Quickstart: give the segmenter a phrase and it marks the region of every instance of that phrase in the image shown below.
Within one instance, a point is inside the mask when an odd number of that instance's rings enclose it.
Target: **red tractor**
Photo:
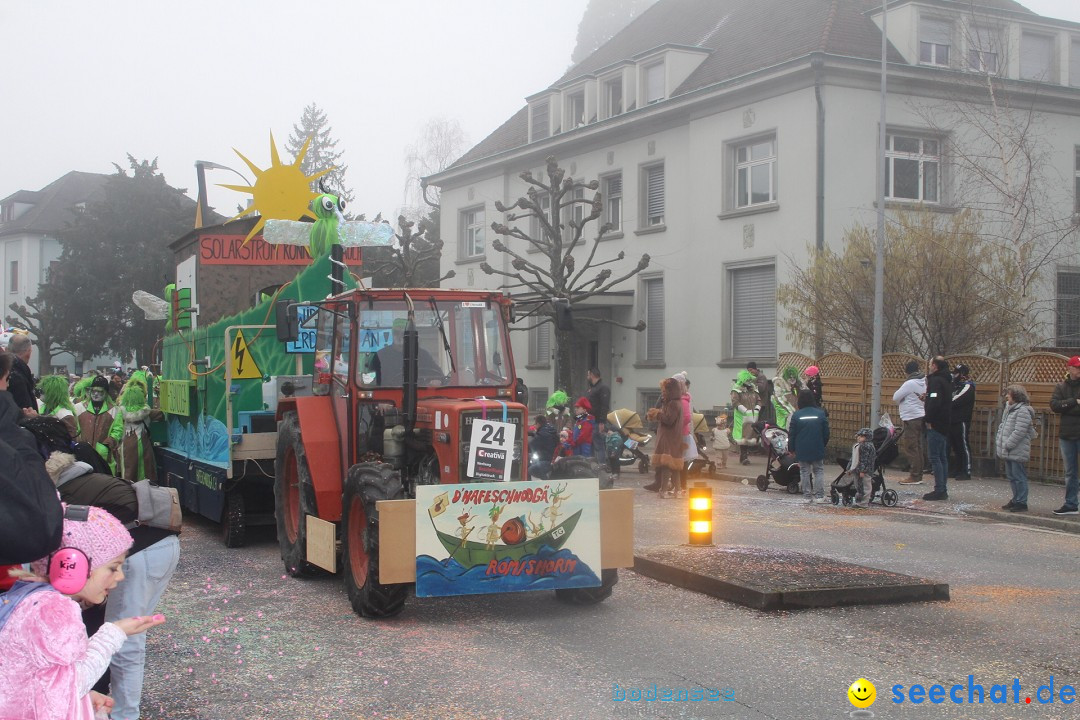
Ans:
[[[298,333],[314,334],[315,358],[311,396],[280,398],[277,408],[278,431],[275,470],[275,507],[280,550],[287,572],[296,578],[312,574],[318,566],[334,571],[340,553],[347,593],[355,612],[366,617],[388,617],[402,611],[409,584],[380,582],[380,502],[415,498],[417,486],[468,483],[467,464],[471,423],[494,412],[516,426],[511,473],[515,480],[528,480],[527,410],[520,398],[508,333],[512,301],[501,292],[428,289],[349,291],[316,303],[280,303],[278,309],[278,339],[294,342]],[[557,590],[562,599],[583,604],[608,598],[617,579],[616,568],[604,568],[601,587]],[[602,472],[594,463],[589,466],[593,478]],[[611,486],[604,472],[599,487]]]

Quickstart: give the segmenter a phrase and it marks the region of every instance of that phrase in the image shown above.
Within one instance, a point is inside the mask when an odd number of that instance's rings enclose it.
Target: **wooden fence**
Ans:
[[[1058,447],[1059,416],[1050,410],[1049,403],[1055,385],[1065,378],[1067,357],[1053,353],[1039,352],[1026,355],[1007,363],[980,355],[956,355],[947,358],[951,366],[966,364],[971,368],[971,377],[976,386],[976,400],[970,435],[973,462],[985,469],[998,466],[994,454],[994,437],[1000,418],[1004,388],[1011,384],[1020,384],[1026,389],[1035,410],[1039,436],[1032,444],[1032,457],[1028,467],[1029,475],[1037,478],[1060,479],[1063,474],[1063,464]],[[872,362],[848,353],[830,353],[816,360],[800,353],[782,353],[777,361],[780,369],[791,366],[801,370],[816,364],[821,372],[824,404],[829,413],[831,432],[830,448],[842,452],[848,450],[855,431],[869,424],[872,377]],[[881,411],[889,414],[895,424],[900,424],[897,406],[892,401],[893,394],[906,379],[905,365],[914,359],[919,365],[920,372],[926,372],[926,360],[905,354],[884,354],[882,366]]]

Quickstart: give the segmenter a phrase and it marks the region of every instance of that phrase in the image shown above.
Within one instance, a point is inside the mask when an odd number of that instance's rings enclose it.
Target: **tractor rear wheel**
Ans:
[[[301,436],[298,415],[294,412],[287,412],[278,426],[274,490],[277,533],[281,556],[285,566],[286,573],[296,578],[309,577],[317,573],[317,568],[306,561],[306,515],[316,515],[314,489]]]
[[[399,472],[384,463],[364,462],[351,466],[346,479],[343,502],[343,537],[342,560],[345,587],[350,602],[356,614],[369,618],[386,618],[400,613],[404,606],[408,586],[404,584],[383,584],[379,582],[379,517],[376,503],[381,500],[404,499],[404,493]]]
[[[582,605],[591,605],[599,603],[611,596],[613,587],[618,581],[618,571],[614,568],[602,569],[601,574],[602,585],[598,587],[572,588],[557,589],[555,593],[558,600],[567,604]]]

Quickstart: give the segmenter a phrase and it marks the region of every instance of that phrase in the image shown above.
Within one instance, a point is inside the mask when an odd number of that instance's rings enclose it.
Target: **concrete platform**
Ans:
[[[676,546],[657,546],[638,550],[635,554],[634,572],[665,582],[760,610],[785,610],[844,605],[898,603],[949,600],[949,584],[833,560],[806,553],[757,547],[737,546],[700,547],[680,545]]]

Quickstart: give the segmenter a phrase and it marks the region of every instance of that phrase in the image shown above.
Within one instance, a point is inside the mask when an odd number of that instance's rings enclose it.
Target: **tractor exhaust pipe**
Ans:
[[[407,324],[404,332],[403,361],[403,411],[406,434],[410,436],[416,422],[418,397],[418,358],[419,348],[418,333],[415,323],[415,312],[413,302],[409,294],[405,293],[404,298],[408,307]]]

